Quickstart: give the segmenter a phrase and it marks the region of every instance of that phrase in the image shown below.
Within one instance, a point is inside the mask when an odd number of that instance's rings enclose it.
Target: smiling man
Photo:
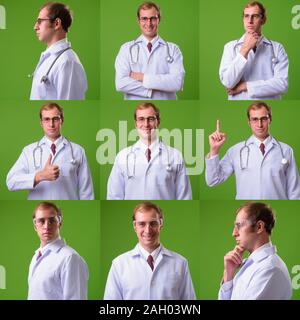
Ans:
[[[175,93],[183,89],[184,75],[183,58],[179,48],[176,44],[164,41],[158,34],[158,27],[161,20],[161,14],[159,6],[152,2],[144,2],[138,7],[137,14],[137,22],[141,31],[141,36],[135,40],[125,43],[121,48],[115,61],[116,77],[116,91],[124,93],[124,99],[135,100],[147,99],[154,100],[174,100],[177,98]]]
[[[224,260],[224,272],[222,284],[219,294],[219,300],[290,300],[292,293],[291,281],[287,267],[280,257],[276,253],[276,247],[272,245],[270,237],[275,224],[275,216],[271,208],[263,203],[248,203],[241,206],[237,211],[236,219],[233,231],[233,236],[236,241],[236,247],[225,255]],[[243,260],[243,252],[250,252],[248,259]]]
[[[296,199],[300,200],[300,184],[299,175],[292,149],[287,144],[280,142],[269,134],[269,129],[272,119],[272,114],[271,109],[265,102],[255,102],[249,106],[247,111],[248,123],[253,135],[246,140],[235,145],[228,150],[222,160],[219,159],[219,152],[226,140],[226,135],[220,131],[220,124],[218,120],[216,131],[209,136],[210,151],[206,159],[206,183],[212,187],[220,184],[227,180],[232,174],[235,174],[236,180],[236,199]]]
[[[164,218],[161,208],[150,202],[143,202],[135,207],[133,215],[133,226],[139,242],[134,249],[123,254],[114,259],[108,277],[104,295],[104,299],[109,300],[191,300],[195,299],[195,294],[188,266],[187,260],[182,256],[163,247],[160,242],[160,233],[164,224]]]
[[[261,3],[255,1],[245,5],[243,13],[243,23],[245,32],[241,39],[229,42],[225,45],[222,58],[219,72],[221,81],[228,93],[228,99],[233,100],[237,100],[280,99],[281,95],[287,92],[288,86],[288,58],[283,47],[280,43],[270,40],[262,34],[262,26],[267,22],[266,10]]]
[[[38,40],[47,44],[47,49],[42,53],[33,75],[33,79],[30,97],[30,100],[84,100],[87,87],[87,81],[84,69],[76,53],[71,49],[71,45],[67,40],[67,34],[72,22],[72,16],[69,8],[62,3],[50,2],[42,6],[34,27]]]
[[[62,214],[60,210],[55,204],[48,202],[42,202],[34,209],[33,220],[34,228],[40,240],[40,247],[35,253],[32,259],[29,269],[28,283],[29,285],[28,300],[87,300],[88,267],[85,262],[75,250],[68,246],[60,237],[60,231],[62,224]]]
[[[20,156],[8,173],[6,182],[7,186],[10,191],[29,190],[29,195],[28,199],[35,200],[94,200],[93,184],[84,149],[77,144],[71,142],[61,135],[61,131],[64,120],[63,110],[57,103],[46,103],[40,110],[40,124],[44,133],[44,137],[40,141],[32,143],[24,148]]]
[[[158,139],[157,130],[160,124],[160,113],[158,108],[152,103],[140,103],[136,108],[134,115],[135,125],[140,139],[135,144],[120,151],[117,155],[110,175],[108,180],[107,191],[107,200],[139,199],[156,200],[160,199],[163,200],[190,200],[192,197],[192,193],[189,179],[182,156],[178,150],[168,146]]]

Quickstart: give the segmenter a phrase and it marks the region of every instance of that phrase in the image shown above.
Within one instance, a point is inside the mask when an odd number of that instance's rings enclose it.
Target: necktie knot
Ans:
[[[263,156],[265,153],[265,147],[264,143],[262,143],[260,145],[260,149]]]
[[[147,47],[149,52],[153,51],[152,50],[152,43],[150,42],[148,42]]]
[[[147,259],[147,262],[153,272],[154,267],[154,263],[153,265],[154,260],[152,255],[149,255]]]
[[[148,163],[150,161],[151,157],[151,152],[150,148],[147,148],[146,151],[146,156]]]
[[[56,152],[56,145],[54,143],[51,145],[51,149],[54,156]]]

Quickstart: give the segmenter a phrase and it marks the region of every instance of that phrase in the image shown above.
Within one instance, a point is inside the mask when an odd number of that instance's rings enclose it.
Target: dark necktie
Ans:
[[[56,145],[54,143],[51,145],[51,149],[54,156],[56,152]]]
[[[150,148],[147,148],[146,151],[146,156],[148,163],[150,161],[151,157],[151,152]]]
[[[152,44],[150,41],[147,45],[148,51],[151,52],[152,48]]]
[[[260,149],[263,156],[265,153],[265,146],[262,142],[260,145]]]
[[[152,256],[153,255],[149,255],[147,259],[147,263],[148,263],[152,271],[153,271],[154,267],[154,263],[153,265],[154,260]]]
[[[39,251],[37,256],[36,260],[40,260],[39,259],[42,255],[41,251]]]

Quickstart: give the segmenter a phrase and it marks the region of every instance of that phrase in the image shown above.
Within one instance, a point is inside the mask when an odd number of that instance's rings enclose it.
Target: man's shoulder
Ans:
[[[164,247],[162,249],[162,254],[167,257],[171,257],[169,258],[174,259],[181,262],[182,263],[186,263],[187,261],[187,259],[185,257],[178,253],[174,251],[167,249]]]

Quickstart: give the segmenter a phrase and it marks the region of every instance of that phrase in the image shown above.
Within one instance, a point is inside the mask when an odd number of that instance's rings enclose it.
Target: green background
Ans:
[[[8,172],[17,160],[25,146],[32,143],[40,140],[43,136],[43,132],[40,125],[39,114],[39,110],[42,105],[41,101],[32,102],[16,101],[0,101],[1,117],[2,120],[0,128],[0,133],[3,138],[1,145],[2,150],[1,152],[0,183],[0,199],[7,200],[23,200],[27,199],[28,191],[9,192],[6,186],[6,177]],[[95,198],[99,200],[99,167],[95,157],[96,143],[95,136],[99,126],[99,102],[95,101],[63,101],[58,103],[64,110],[65,119],[62,128],[62,133],[67,139],[80,145],[85,149],[86,155],[93,179]]]
[[[240,39],[244,32],[242,17],[243,8],[248,1],[242,0],[220,1],[203,1],[198,2],[200,3],[200,56],[200,95],[201,99],[211,99],[212,95],[215,100],[224,100],[228,98],[225,90],[219,79],[219,67],[223,51],[224,45],[231,40]],[[299,52],[297,44],[299,42],[300,30],[294,30],[291,25],[292,18],[294,17],[291,12],[293,6],[300,3],[296,0],[276,0],[264,0],[262,2],[267,10],[267,21],[262,30],[263,33],[266,37],[283,45],[289,57],[289,86],[288,93],[283,95],[283,99],[300,99],[299,82],[299,73],[300,65]]]
[[[201,262],[200,241],[200,237],[199,228],[200,224],[199,215],[199,201],[154,201],[162,208],[164,215],[164,226],[160,234],[161,243],[168,249],[176,252],[182,255],[188,260],[190,272],[192,277],[195,291],[198,297],[201,290],[202,275],[199,272]],[[134,248],[138,241],[132,225],[132,215],[134,207],[141,202],[133,201],[101,201],[101,263],[102,269],[100,283],[101,297],[103,297],[107,276],[113,259],[119,255]]]
[[[46,45],[38,40],[33,29],[41,6],[48,1],[34,0],[21,1],[13,0],[4,0],[0,3],[6,8],[6,30],[0,30],[1,53],[0,54],[0,68],[1,72],[0,83],[0,99],[29,99],[32,80],[28,75],[33,73],[40,57],[41,53],[46,50]],[[73,22],[68,34],[68,39],[71,43],[72,47],[79,57],[87,75],[88,81],[88,90],[86,95],[86,99],[100,99],[100,27],[99,23],[100,9],[100,0],[89,0],[83,3],[81,0],[69,0],[64,3],[69,5],[74,14],[73,18]]]
[[[187,5],[185,1],[179,0],[161,0],[157,2],[161,9],[162,17],[158,31],[159,35],[165,40],[177,44],[182,51],[184,67],[186,72],[183,91],[178,93],[178,99],[199,99],[198,91],[199,85],[199,19],[198,13],[199,1],[195,0],[189,0]],[[131,41],[139,37],[140,31],[137,21],[136,14],[138,6],[144,1],[137,0],[120,1],[101,0],[101,14],[100,18],[101,32],[101,38],[100,43],[101,51],[101,99],[118,100],[123,100],[123,94],[115,91],[115,74],[114,63],[117,55],[122,44],[126,42]]]
[[[4,266],[6,270],[6,290],[0,290],[0,300],[13,299],[27,299],[28,285],[28,275],[29,265],[33,255],[40,245],[39,239],[33,227],[32,216],[34,209],[39,202],[33,201],[0,201],[0,208],[1,212],[0,219],[0,265]],[[60,234],[63,239],[83,257],[89,267],[88,299],[101,299],[99,286],[100,276],[100,260],[99,256],[100,246],[99,240],[100,236],[100,206],[99,201],[58,201],[54,203],[61,208],[63,216],[63,223]]]
[[[196,147],[195,138],[195,129],[199,127],[199,104],[195,101],[177,101],[176,103],[169,101],[160,101],[154,104],[160,109],[161,124],[160,122],[160,129],[165,128],[171,130],[177,128],[182,130],[182,137],[183,135],[183,129],[193,129],[193,151]],[[118,137],[119,120],[127,120],[128,131],[134,129],[134,118],[133,116],[135,108],[138,104],[137,102],[127,101],[123,101],[117,104],[113,102],[101,102],[100,119],[100,128],[112,128]],[[100,199],[106,199],[106,195],[107,181],[112,168],[112,164],[101,165],[100,174]],[[193,194],[193,199],[199,199],[199,175],[192,175],[190,178]],[[132,146],[132,141],[127,144]],[[107,110],[113,110],[113,112],[107,112]],[[117,153],[119,150],[117,142]],[[179,151],[183,153],[183,149]],[[195,151],[192,152],[195,156]]]
[[[205,156],[209,153],[208,135],[212,133],[216,130],[216,120],[220,118],[221,127],[221,131],[227,134],[227,139],[220,152],[220,158],[222,158],[230,147],[237,143],[245,140],[252,135],[247,119],[247,109],[250,104],[249,102],[238,102],[226,101],[221,103],[214,100],[209,102],[205,102],[201,101],[200,106],[200,127],[205,129]],[[298,128],[298,123],[297,114],[299,114],[299,101],[286,101],[273,101],[267,104],[272,107],[272,122],[270,128],[270,132],[276,139],[289,145],[293,148],[298,169],[300,166],[300,151],[299,147],[300,135]],[[235,181],[235,176],[233,175],[221,185],[214,187],[207,187],[205,180],[205,174],[200,175],[200,199],[210,200],[211,199],[235,199],[236,192]]]

